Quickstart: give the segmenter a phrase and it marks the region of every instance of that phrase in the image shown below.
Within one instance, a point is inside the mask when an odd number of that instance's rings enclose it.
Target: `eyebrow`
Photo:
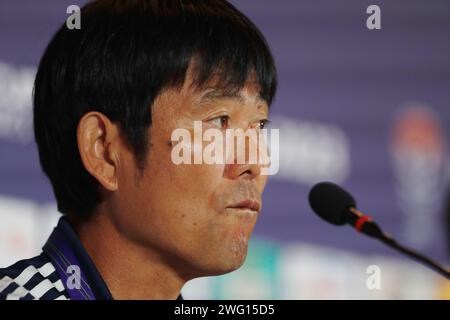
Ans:
[[[240,92],[224,91],[226,90],[216,89],[210,89],[212,90],[208,90],[199,98],[199,102],[202,104],[210,102],[215,100],[228,99],[236,100],[242,103],[244,102],[244,98],[242,96]],[[262,102],[266,101],[265,100],[261,98],[259,94],[258,93],[257,100]]]

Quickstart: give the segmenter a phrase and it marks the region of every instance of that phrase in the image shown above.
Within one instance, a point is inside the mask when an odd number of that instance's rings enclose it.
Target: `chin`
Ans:
[[[240,268],[244,263],[247,255],[247,251],[243,252],[241,252],[238,256],[234,253],[224,259],[222,256],[222,258],[214,267],[209,270],[211,274],[209,275],[212,276],[216,276],[226,274],[234,271]]]
[[[207,252],[203,251],[201,256],[191,256],[191,270],[194,270],[195,277],[216,276],[226,274],[234,271],[242,267],[247,257],[248,251],[248,238],[242,234],[238,234],[238,236],[232,237],[232,241],[225,242],[220,245],[216,246],[214,250],[210,248]]]

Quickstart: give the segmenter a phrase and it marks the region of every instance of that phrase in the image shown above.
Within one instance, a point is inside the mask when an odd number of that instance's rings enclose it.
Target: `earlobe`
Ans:
[[[78,125],[77,132],[77,141],[81,159],[86,170],[106,189],[110,191],[114,191],[118,189],[117,168],[118,151],[117,147],[118,131],[116,126],[104,115],[98,112],[89,112],[83,116]]]

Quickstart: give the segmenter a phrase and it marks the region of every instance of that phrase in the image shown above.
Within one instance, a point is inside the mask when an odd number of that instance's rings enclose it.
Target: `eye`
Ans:
[[[212,123],[219,128],[224,129],[228,127],[229,125],[229,123],[230,117],[226,115],[223,115],[218,117],[208,120],[210,121],[207,121]]]
[[[257,122],[257,129],[264,129],[270,124],[270,120],[266,119],[262,119]]]

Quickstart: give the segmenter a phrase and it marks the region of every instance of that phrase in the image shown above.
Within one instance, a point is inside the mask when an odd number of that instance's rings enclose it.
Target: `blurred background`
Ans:
[[[382,227],[405,245],[417,249],[448,266],[450,262],[450,162],[448,146],[450,117],[450,2],[446,0],[400,0],[394,1],[334,0],[232,0],[233,4],[250,17],[265,35],[274,53],[279,72],[279,91],[272,108],[273,128],[280,128],[280,171],[270,178],[264,196],[264,207],[251,241],[247,260],[242,268],[230,274],[193,280],[184,287],[183,294],[188,299],[450,299],[449,283],[422,266],[385,247],[381,243],[358,234],[346,226],[338,228],[321,221],[309,208],[307,197],[310,186],[325,179],[340,184],[353,193],[360,209],[377,220]],[[45,48],[56,29],[68,16],[66,10],[69,5],[83,5],[86,1],[64,0],[0,0],[0,268],[37,254],[59,218],[49,182],[41,171],[33,137],[31,95],[36,68]],[[373,3],[381,7],[381,30],[368,30],[366,8]],[[381,276],[381,287],[374,289],[367,285],[375,265]]]

